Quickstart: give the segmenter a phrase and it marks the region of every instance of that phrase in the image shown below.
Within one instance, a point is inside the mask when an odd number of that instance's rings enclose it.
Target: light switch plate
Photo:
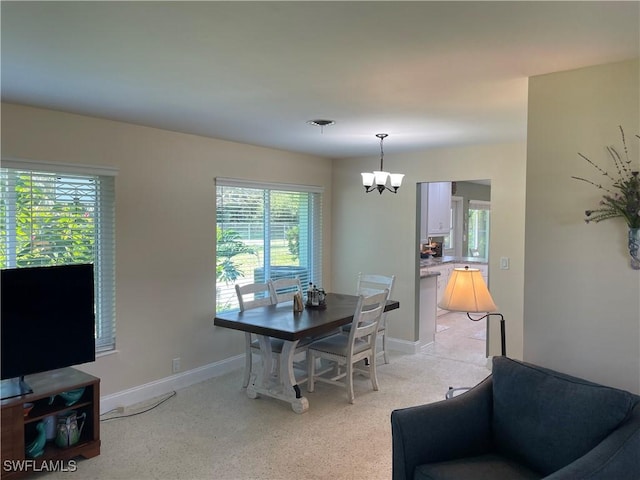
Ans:
[[[510,262],[509,257],[501,257],[500,260],[500,269],[504,270],[508,270],[510,267]]]

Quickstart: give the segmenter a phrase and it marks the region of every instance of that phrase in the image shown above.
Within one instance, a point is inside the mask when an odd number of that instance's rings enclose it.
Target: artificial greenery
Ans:
[[[623,217],[630,228],[640,228],[640,177],[637,168],[630,159],[623,128],[619,126],[623,148],[622,156],[614,146],[605,147],[617,173],[617,177],[591,160],[581,153],[577,154],[586,161],[611,182],[610,187],[582,177],[572,176],[574,179],[588,183],[605,192],[597,208],[585,210],[585,223],[598,222],[612,218]],[[640,135],[635,136],[640,139]]]

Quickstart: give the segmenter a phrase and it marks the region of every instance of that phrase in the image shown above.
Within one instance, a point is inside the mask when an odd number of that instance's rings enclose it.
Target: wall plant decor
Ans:
[[[603,192],[598,208],[585,210],[585,223],[598,222],[611,218],[622,217],[628,226],[628,246],[630,257],[630,265],[632,269],[640,270],[640,163],[631,161],[626,142],[623,127],[619,126],[623,149],[621,154],[614,146],[606,146],[615,174],[600,166],[581,153],[577,154],[605,177],[607,185],[577,176],[572,176],[572,178],[592,185]],[[640,135],[635,135],[639,140]]]

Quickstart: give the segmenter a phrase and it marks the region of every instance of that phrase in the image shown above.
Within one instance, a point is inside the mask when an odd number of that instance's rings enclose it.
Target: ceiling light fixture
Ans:
[[[313,120],[310,120],[306,122],[309,124],[315,126],[319,126],[321,129],[321,133],[323,133],[323,130],[325,126],[327,126],[334,125],[336,122],[332,120],[322,119],[317,119]]]
[[[383,141],[389,134],[380,133],[375,135],[380,139],[380,171],[366,172],[361,173],[362,177],[362,182],[365,189],[366,193],[377,190],[381,195],[385,189],[390,191],[393,193],[397,193],[398,189],[401,185],[404,175],[404,174],[386,172],[383,168],[383,159],[384,155],[383,148]],[[388,177],[390,180],[391,188],[385,185]]]

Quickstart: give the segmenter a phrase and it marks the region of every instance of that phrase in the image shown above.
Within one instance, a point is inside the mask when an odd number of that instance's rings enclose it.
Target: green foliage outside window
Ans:
[[[287,245],[288,249],[293,261],[296,262],[299,258],[299,242],[300,230],[298,226],[294,226],[287,229],[285,233],[286,237]]]
[[[256,254],[255,250],[240,240],[240,235],[236,232],[232,230],[225,230],[218,228],[216,233],[217,241],[216,277],[218,281],[222,281],[228,284],[233,283],[240,277],[244,276],[244,272],[237,265],[233,258],[242,254]]]
[[[95,257],[95,210],[92,203],[86,203],[66,193],[61,199],[59,191],[48,182],[38,182],[38,176],[26,172],[16,172],[10,191],[6,181],[3,187],[3,193],[0,205],[0,268],[42,265],[92,263]]]
[[[468,214],[468,243],[469,249],[468,256],[475,256],[483,258],[488,258],[489,222],[490,211],[483,209],[474,209],[470,208]]]

